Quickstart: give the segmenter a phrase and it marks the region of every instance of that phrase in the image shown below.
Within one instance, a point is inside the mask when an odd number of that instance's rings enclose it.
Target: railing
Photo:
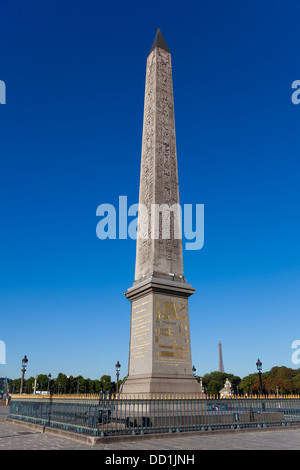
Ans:
[[[9,418],[37,424],[47,427],[57,428],[95,436],[155,433],[225,429],[257,428],[261,427],[288,426],[292,424],[300,424],[300,399],[299,395],[284,397],[253,397],[219,398],[215,397],[197,398],[197,396],[175,396],[149,395],[141,397],[132,397],[118,396],[107,399],[97,395],[48,395],[44,396],[30,395],[13,395],[11,400]]]

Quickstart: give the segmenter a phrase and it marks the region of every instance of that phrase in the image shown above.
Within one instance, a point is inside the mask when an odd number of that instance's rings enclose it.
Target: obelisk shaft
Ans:
[[[179,197],[174,108],[171,56],[159,30],[147,60],[142,148],[139,204],[147,208],[146,214],[140,210],[138,228],[136,258],[135,281],[139,281],[152,275],[162,278],[168,278],[173,273],[173,279],[183,280],[183,267],[182,246],[179,215],[176,211],[179,207]],[[156,204],[162,209],[155,220],[153,211]],[[166,234],[163,233],[163,223],[169,224],[170,232]],[[148,218],[148,227],[145,231],[145,217]],[[156,219],[158,224],[155,228],[153,223]],[[175,234],[175,227],[179,228],[179,232]],[[144,229],[146,237],[141,234]]]

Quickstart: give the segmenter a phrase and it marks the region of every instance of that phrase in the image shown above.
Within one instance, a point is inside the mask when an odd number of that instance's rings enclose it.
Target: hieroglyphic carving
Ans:
[[[171,211],[170,224],[170,239],[163,239],[161,232],[161,215],[159,221],[159,239],[155,239],[151,227],[151,208],[153,204],[167,204],[171,206],[179,203],[176,145],[171,56],[169,52],[160,48],[156,48],[148,55],[146,76],[143,132],[139,203],[147,208],[148,221],[147,239],[141,235],[141,230],[145,225],[145,214],[139,212],[137,244],[135,280],[140,280],[154,272],[167,274],[172,273],[178,276],[183,276],[182,247],[181,240],[174,238],[174,215]]]

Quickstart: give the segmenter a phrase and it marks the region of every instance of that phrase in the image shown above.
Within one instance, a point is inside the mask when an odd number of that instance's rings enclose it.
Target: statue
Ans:
[[[233,395],[232,385],[228,378],[227,377],[223,388],[223,389],[220,390],[220,396],[221,398],[225,398],[232,397]]]

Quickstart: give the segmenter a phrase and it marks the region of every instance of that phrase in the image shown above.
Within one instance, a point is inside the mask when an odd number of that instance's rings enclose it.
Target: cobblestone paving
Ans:
[[[93,446],[86,445],[70,439],[59,437],[6,422],[4,420],[8,412],[6,408],[0,407],[0,450],[108,450],[138,450],[136,451],[159,450],[165,451],[172,450],[239,450],[300,450],[300,428],[281,429],[262,431],[254,431],[235,433],[223,433],[204,435],[195,435],[191,434],[182,436],[168,438],[162,436],[155,439],[148,438],[143,441],[136,441],[109,443]]]

